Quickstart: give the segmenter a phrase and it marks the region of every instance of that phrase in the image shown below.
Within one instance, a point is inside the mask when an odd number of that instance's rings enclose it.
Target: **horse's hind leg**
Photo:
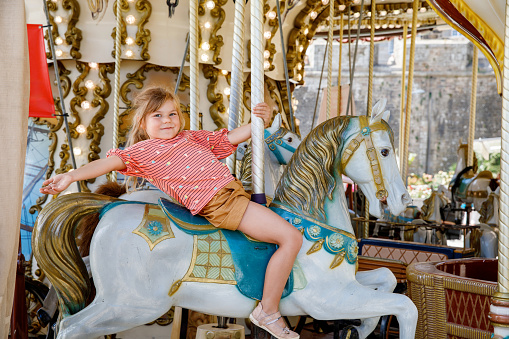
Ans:
[[[150,308],[133,307],[132,305],[124,305],[120,304],[116,305],[107,304],[96,299],[94,302],[78,313],[66,318],[60,323],[58,339],[68,339],[72,338],[87,339],[96,339],[104,335],[116,333],[151,322],[169,310],[171,303],[155,305]]]

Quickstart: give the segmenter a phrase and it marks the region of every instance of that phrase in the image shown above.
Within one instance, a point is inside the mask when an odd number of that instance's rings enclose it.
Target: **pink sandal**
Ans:
[[[276,312],[272,314],[268,315],[264,312],[262,306],[261,301],[253,311],[249,317],[252,323],[257,326],[265,330],[269,333],[276,338],[281,339],[299,339],[300,335],[296,332],[292,331],[287,327],[282,327],[276,323],[281,317],[280,312]]]

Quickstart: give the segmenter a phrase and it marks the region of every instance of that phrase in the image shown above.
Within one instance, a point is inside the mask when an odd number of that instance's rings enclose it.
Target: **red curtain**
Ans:
[[[37,24],[27,24],[27,30],[29,50],[30,72],[30,90],[29,113],[29,117],[43,117],[47,118],[52,116],[55,112],[52,91],[51,91],[45,47],[42,26]]]

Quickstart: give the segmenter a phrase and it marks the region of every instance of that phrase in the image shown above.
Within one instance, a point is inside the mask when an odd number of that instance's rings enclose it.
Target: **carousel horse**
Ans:
[[[468,233],[466,237],[466,246],[476,248],[476,254],[481,257],[488,258],[496,258],[498,255],[498,235],[499,211],[500,187],[498,187],[493,191],[489,186],[487,189],[488,198],[483,202],[479,211],[481,217],[479,218],[480,228]]]
[[[474,164],[471,168],[466,166],[468,146],[467,144],[461,144],[458,148],[457,152],[458,156],[458,162],[450,184],[450,188],[454,207],[460,207],[457,205],[462,203],[474,205],[475,210],[479,211],[481,207],[482,202],[487,198],[486,189],[490,183],[494,179],[491,171],[483,171],[477,174],[477,160],[474,153]]]
[[[265,148],[265,169],[264,173],[265,183],[265,193],[268,198],[272,199],[285,165],[289,162],[295,151],[301,142],[300,137],[296,134],[281,126],[282,122],[280,114],[277,114],[271,126],[264,130]],[[250,191],[252,180],[251,162],[252,154],[250,145],[246,144],[245,150],[242,158],[239,178],[247,192]],[[239,148],[243,148],[240,144]]]
[[[433,229],[425,226],[425,222],[441,225],[443,222],[443,209],[450,205],[450,200],[447,198],[446,193],[447,189],[442,185],[440,185],[437,190],[432,189],[432,192],[429,198],[425,199],[421,208],[421,215],[422,223],[418,218],[411,223],[418,225],[424,225],[419,227],[414,234],[414,238],[413,241],[417,242],[442,245],[447,245],[447,237],[445,231],[438,229]]]
[[[96,338],[102,335],[119,332],[154,320],[174,305],[206,313],[230,317],[247,317],[255,306],[255,299],[260,297],[266,260],[271,254],[271,245],[247,239],[242,233],[216,229],[201,218],[192,216],[175,205],[163,200],[160,206],[116,199],[87,193],[63,195],[54,200],[41,211],[34,233],[34,252],[42,269],[57,290],[63,318],[59,326],[58,338]],[[309,315],[316,319],[363,319],[392,314],[398,317],[401,338],[414,338],[417,320],[417,308],[406,296],[378,291],[362,285],[355,279],[357,245],[351,224],[341,219],[341,214],[347,215],[347,208],[340,176],[344,173],[357,182],[370,202],[370,214],[381,216],[382,202],[386,202],[394,215],[400,214],[411,200],[398,172],[392,144],[392,132],[386,123],[388,112],[373,116],[369,122],[366,117],[341,117],[328,120],[313,130],[302,143],[283,173],[271,208],[303,232],[304,242],[297,258],[300,274],[294,273],[288,284],[288,295],[281,300],[280,309],[284,315]],[[100,211],[101,218],[93,236],[90,252],[90,264],[97,292],[91,304],[84,308],[89,282],[88,275],[75,245],[74,229],[81,216]],[[230,271],[214,270],[211,277],[200,275],[197,247],[220,241],[221,257],[229,260]],[[250,272],[241,263],[250,259]],[[258,285],[259,290],[245,291]],[[236,273],[230,272],[233,261]]]

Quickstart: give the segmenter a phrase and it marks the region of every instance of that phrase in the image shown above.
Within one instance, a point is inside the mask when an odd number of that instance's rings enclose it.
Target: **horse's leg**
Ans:
[[[418,316],[417,308],[409,298],[403,295],[399,294],[377,291],[361,285],[357,281],[353,281],[334,293],[332,291],[327,299],[331,302],[326,307],[321,303],[311,303],[307,302],[304,308],[307,314],[316,319],[359,319],[377,317],[385,315],[396,315],[400,328],[400,339],[414,339]]]
[[[393,292],[397,284],[396,278],[392,272],[387,268],[383,267],[378,269],[367,271],[358,272],[355,277],[358,282],[364,286],[384,292]],[[361,320],[361,326],[356,327],[360,337],[364,338],[374,331],[379,321],[380,317],[375,317],[371,318],[366,318]]]
[[[165,301],[154,302],[150,308],[138,307],[132,306],[138,303],[134,300],[130,300],[129,304],[125,304],[119,303],[114,305],[110,303],[104,302],[102,298],[96,298],[91,304],[77,314],[68,317],[61,321],[59,328],[58,339],[80,338],[81,339],[93,339],[101,337],[104,335],[116,333],[151,322],[159,317],[170,309],[171,305],[168,298],[160,298]],[[136,299],[135,295],[132,299]]]

